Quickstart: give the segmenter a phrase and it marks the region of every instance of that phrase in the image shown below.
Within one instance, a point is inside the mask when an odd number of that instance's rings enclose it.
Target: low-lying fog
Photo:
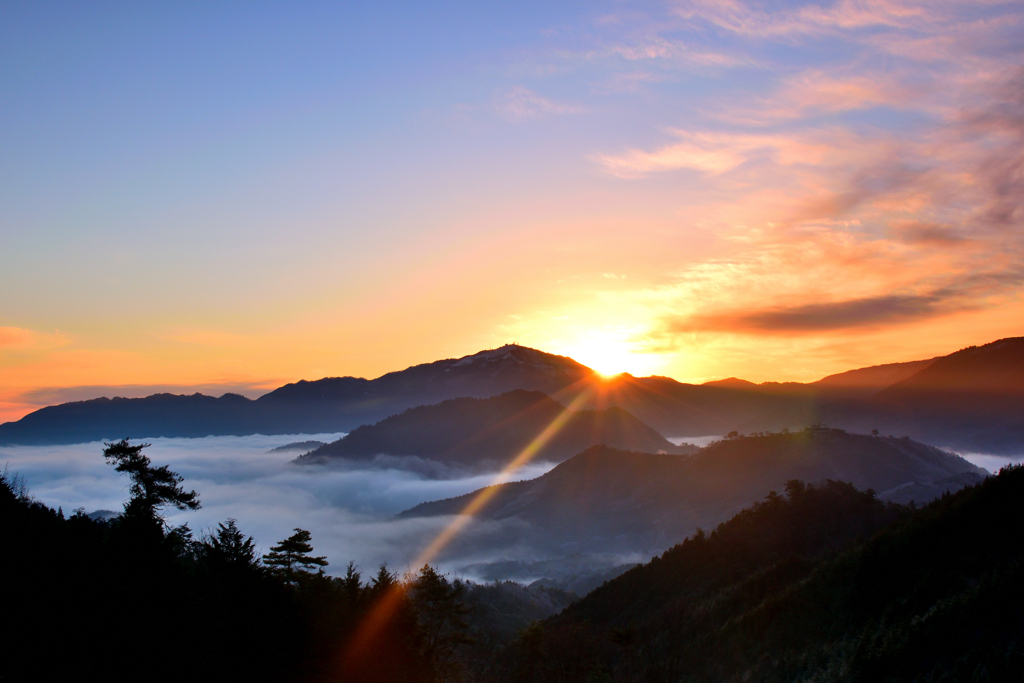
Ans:
[[[196,512],[165,511],[173,524],[187,523],[197,535],[232,516],[247,535],[252,535],[263,553],[298,527],[311,531],[316,553],[328,557],[330,573],[341,573],[350,560],[371,574],[381,562],[403,572],[451,518],[393,520],[394,515],[419,503],[461,495],[495,482],[496,473],[464,476],[427,467],[421,463],[396,459],[364,465],[349,464],[341,467],[297,466],[289,462],[303,451],[271,451],[274,447],[305,440],[335,441],[344,434],[147,439],[152,445],[144,451],[157,466],[166,464],[185,478],[184,488],[198,491],[203,507]],[[76,509],[121,511],[128,494],[128,478],[117,474],[102,456],[102,442],[66,446],[0,447],[0,465],[23,477],[32,497],[69,515]],[[554,466],[550,463],[530,463],[507,480],[534,479]],[[475,561],[506,558],[466,556],[440,563],[451,568]],[[492,536],[498,530],[479,525],[466,531],[472,535]]]
[[[303,440],[335,441],[344,434],[149,439],[152,445],[145,451],[157,466],[166,464],[185,478],[184,487],[199,492],[203,508],[194,512],[166,511],[172,524],[188,523],[196,535],[233,516],[243,531],[254,538],[262,551],[290,535],[296,526],[311,531],[316,553],[328,557],[330,573],[341,573],[350,560],[371,574],[381,562],[404,572],[451,518],[393,520],[394,514],[423,502],[461,495],[496,482],[497,473],[468,475],[450,471],[438,464],[413,458],[384,458],[372,463],[349,463],[333,467],[289,464],[302,450],[270,451],[276,447]],[[23,477],[33,497],[70,515],[75,509],[121,511],[130,482],[104,462],[102,442],[66,446],[0,447],[0,465]],[[509,547],[507,539],[516,534],[494,522],[477,522],[468,526],[436,564],[446,571],[497,560],[538,560],[527,548]],[[963,457],[992,472],[1020,458],[967,453]],[[505,480],[534,479],[553,467],[552,463],[531,463]],[[720,437],[680,439],[703,445]]]

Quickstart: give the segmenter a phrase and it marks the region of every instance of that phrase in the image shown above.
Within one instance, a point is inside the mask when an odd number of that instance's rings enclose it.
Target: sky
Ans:
[[[0,6],[0,422],[62,400],[162,391],[259,394],[291,380],[347,375],[366,377],[514,342],[574,358],[600,370],[665,375],[691,383],[737,375],[752,381],[809,381],[854,367],[927,358],[1024,332],[1024,4],[988,1],[751,3],[715,2],[318,3],[5,3]]]

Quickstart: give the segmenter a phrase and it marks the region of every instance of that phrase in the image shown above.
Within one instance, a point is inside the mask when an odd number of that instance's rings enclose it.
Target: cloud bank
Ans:
[[[290,465],[295,452],[271,453],[271,449],[299,439],[335,440],[342,434],[280,436],[210,437],[199,439],[153,439],[146,453],[158,465],[166,464],[185,477],[184,487],[198,491],[203,507],[195,512],[175,512],[167,517],[174,524],[188,523],[193,532],[202,532],[231,517],[237,519],[242,530],[255,539],[262,552],[291,534],[294,527],[310,530],[317,553],[328,556],[330,572],[343,572],[349,560],[370,571],[383,562],[402,572],[450,520],[446,518],[394,520],[394,514],[422,502],[461,495],[493,483],[494,474],[434,479],[393,465],[334,468]],[[68,514],[76,509],[121,511],[129,483],[104,462],[101,443],[53,447],[6,447],[0,450],[0,465],[24,476],[33,497]],[[502,537],[493,523],[471,524],[450,552],[441,557],[441,567],[454,567],[497,557],[516,556],[517,548],[502,548],[493,541]],[[536,462],[523,468],[514,479],[536,478],[553,465]]]

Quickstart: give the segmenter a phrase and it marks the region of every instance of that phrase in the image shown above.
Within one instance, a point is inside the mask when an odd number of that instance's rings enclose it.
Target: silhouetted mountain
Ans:
[[[164,393],[142,398],[103,398],[67,403],[40,409],[16,421],[0,425],[0,443],[7,445],[20,444],[51,444],[74,443],[121,438],[126,436],[147,438],[164,436],[195,437],[230,434],[244,435],[262,431],[255,402],[241,395],[227,394],[219,398],[196,394],[188,396]]]
[[[907,435],[919,440],[968,451],[1019,454],[1024,450],[1024,338],[1009,338],[935,359],[876,366],[833,375],[811,384],[765,382],[757,385],[735,378],[697,385],[681,383],[669,378],[618,376],[597,387],[592,381],[578,383],[552,396],[565,403],[582,391],[590,392],[588,407],[622,406],[667,437],[679,437],[792,429],[823,423],[863,433],[876,428],[886,434]]]
[[[698,528],[713,526],[792,479],[816,482],[828,479],[849,481],[861,489],[874,489],[883,500],[925,503],[944,493],[981,480],[987,473],[960,457],[911,440],[850,434],[836,429],[817,429],[717,441],[690,457],[627,452],[602,446],[590,448],[536,479],[497,485],[478,517],[485,520],[512,521],[503,538],[553,554],[571,550],[630,553],[663,549]],[[400,517],[458,514],[479,492],[455,498],[425,503],[401,513]]]
[[[336,458],[363,459],[381,454],[396,456],[417,456],[451,464],[500,469],[533,443],[537,447],[532,459],[559,462],[593,445],[603,444],[618,448],[680,454],[696,452],[697,448],[692,446],[677,447],[648,426],[620,408],[566,413],[566,408],[541,392],[516,390],[498,396],[484,399],[468,398],[451,399],[435,405],[413,408],[369,426],[359,427],[343,438],[297,458],[298,463],[323,463]],[[549,440],[537,440],[557,418],[561,426]]]
[[[664,435],[672,437],[719,435],[735,430],[744,432],[799,427],[819,422],[820,416],[814,388],[809,385],[790,383],[767,383],[759,385],[733,378],[699,385],[683,383],[667,377],[654,376],[638,378],[625,373],[606,379],[595,377],[577,383],[552,396],[564,404],[574,400],[582,393],[586,395],[582,407],[599,409],[612,406],[621,406]]]
[[[50,444],[86,442],[112,438],[195,437],[222,435],[325,433],[344,431],[375,422],[406,409],[459,397],[490,397],[518,389],[551,393],[593,375],[593,371],[570,359],[513,344],[469,356],[414,366],[402,371],[389,373],[373,380],[352,377],[332,378],[288,384],[253,401],[231,393],[218,398],[197,394],[189,396],[161,394],[139,399],[105,398],[61,404],[40,409],[15,422],[0,424],[0,444]]]
[[[931,365],[936,359],[924,360],[880,365],[862,368],[831,375],[812,383],[819,391],[824,392],[834,391],[853,394],[872,395],[894,384],[910,377]]]
[[[856,431],[878,430],[964,450],[997,453],[1024,453],[1024,384],[1020,369],[1024,363],[1024,338],[1012,338],[931,360],[875,366],[831,376],[810,384],[768,382],[755,384],[734,378],[698,385],[682,383],[666,377],[635,377],[625,374],[606,379],[571,359],[513,345],[468,356],[413,367],[371,380],[349,377],[297,382],[280,388],[254,401],[230,393],[222,397],[157,395],[141,399],[99,399],[43,408],[16,422],[0,425],[0,444],[70,443],[128,436],[136,437],[311,433],[348,431],[415,407],[461,397],[487,398],[518,389],[545,392],[557,401],[581,409],[621,408],[669,438],[794,429],[821,422]]]
[[[1024,338],[1010,338],[979,347],[971,347],[938,359],[919,372],[882,390],[870,399],[866,411],[868,416],[847,420],[854,424],[865,424],[871,419],[881,431],[907,434],[920,438],[926,434],[931,442],[986,452],[1024,452]]]
[[[1024,595],[1019,578],[1024,558],[1024,469],[1017,466],[917,511],[898,510],[837,481],[813,488],[792,481],[785,496],[772,496],[737,515],[708,535],[700,533],[604,585],[532,629],[497,658],[480,681],[556,682],[580,680],[579,671],[596,680],[704,683],[723,681],[998,681],[1019,679],[1024,662]]]

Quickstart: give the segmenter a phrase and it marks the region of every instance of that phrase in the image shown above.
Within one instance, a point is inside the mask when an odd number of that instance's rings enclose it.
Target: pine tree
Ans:
[[[453,680],[459,677],[460,667],[456,654],[460,646],[471,644],[468,615],[470,610],[464,602],[465,584],[458,580],[450,582],[429,565],[424,565],[412,584],[412,598],[421,632],[423,653],[439,681]]]
[[[127,438],[115,443],[105,443],[104,456],[109,464],[114,464],[117,472],[127,473],[132,483],[130,489],[131,499],[124,505],[125,517],[163,522],[163,518],[159,513],[160,508],[170,505],[180,510],[198,510],[201,506],[196,491],[186,492],[180,485],[184,478],[171,470],[167,466],[153,467],[150,459],[142,454],[142,450],[152,444],[130,445]]]
[[[399,584],[397,575],[388,570],[386,563],[382,563],[379,568],[377,573],[371,581],[369,588],[370,594],[375,598],[382,596],[397,588]]]
[[[270,552],[263,556],[264,563],[283,576],[286,582],[291,584],[302,578],[309,576],[313,567],[321,568],[328,565],[327,558],[308,556],[314,550],[310,543],[311,535],[309,531],[295,528],[296,533],[287,539],[272,547]]]
[[[350,605],[354,606],[359,602],[362,591],[361,576],[354,563],[350,561],[347,567],[345,575],[341,580],[342,588],[348,600]]]
[[[200,557],[213,568],[229,571],[255,569],[260,563],[252,537],[247,537],[239,530],[235,519],[229,518],[226,523],[219,523],[217,532],[204,538],[200,546]]]

